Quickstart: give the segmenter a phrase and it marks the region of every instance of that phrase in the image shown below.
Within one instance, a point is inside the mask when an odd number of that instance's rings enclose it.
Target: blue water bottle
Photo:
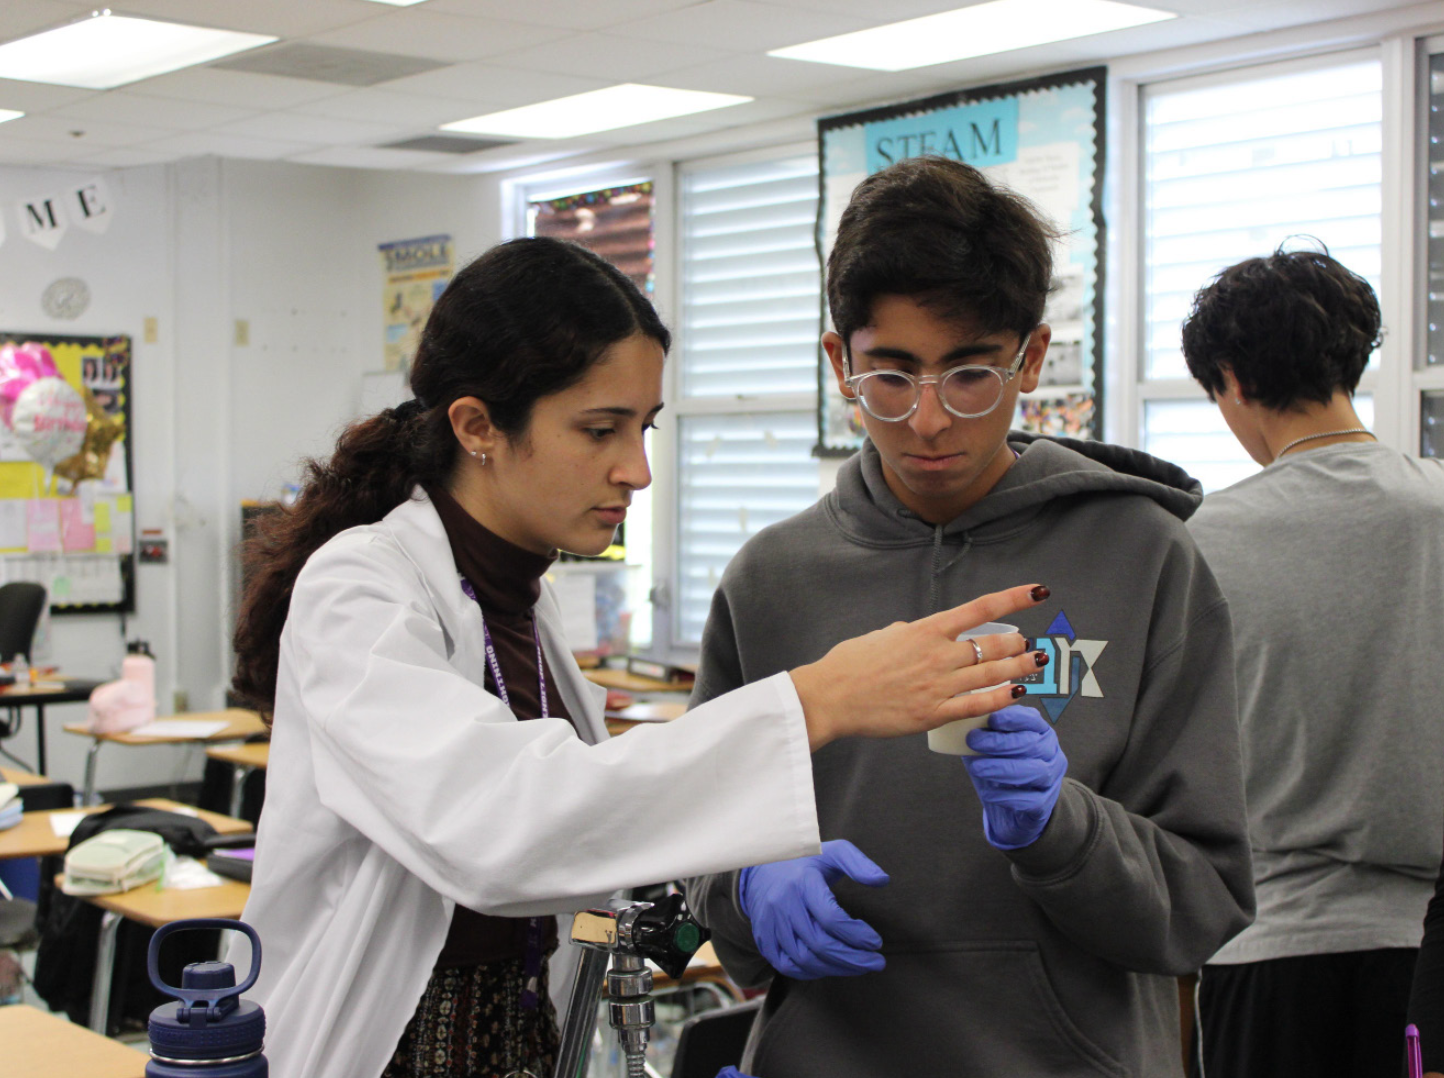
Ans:
[[[256,982],[260,967],[261,943],[254,929],[241,921],[208,918],[176,921],[155,931],[148,950],[148,975],[155,988],[179,1001],[159,1005],[148,1018],[151,1058],[145,1069],[146,1078],[268,1078],[268,1066],[263,1054],[265,1015],[258,1005],[239,997]],[[245,981],[237,987],[233,966],[220,960],[187,964],[179,988],[162,983],[158,963],[161,941],[174,932],[201,929],[226,929],[244,932],[251,941],[251,968]]]

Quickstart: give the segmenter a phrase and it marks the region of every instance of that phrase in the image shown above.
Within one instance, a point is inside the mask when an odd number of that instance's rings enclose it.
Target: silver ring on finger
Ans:
[[[981,647],[976,640],[970,639],[966,642],[972,647],[975,657],[975,665],[981,665],[984,661],[983,652]]]

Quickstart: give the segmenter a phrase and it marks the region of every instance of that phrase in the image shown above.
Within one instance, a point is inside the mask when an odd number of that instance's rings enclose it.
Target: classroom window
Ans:
[[[1143,90],[1143,207],[1141,404],[1142,446],[1192,471],[1212,491],[1257,470],[1188,373],[1182,354],[1180,328],[1194,293],[1224,267],[1246,258],[1270,253],[1281,244],[1304,245],[1315,239],[1379,291],[1382,259],[1382,68],[1377,55],[1356,53],[1344,58],[1314,59],[1150,85]],[[1360,416],[1371,425],[1376,355],[1361,387]]]
[[[714,589],[726,564],[745,541],[763,527],[804,509],[818,498],[819,466],[814,456],[821,286],[814,237],[818,185],[815,149],[800,149],[794,153],[744,156],[680,170],[680,299],[677,385],[675,606],[671,642],[687,648],[699,643]]]

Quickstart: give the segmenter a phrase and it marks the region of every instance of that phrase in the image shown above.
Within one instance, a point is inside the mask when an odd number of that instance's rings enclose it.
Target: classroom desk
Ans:
[[[0,860],[64,854],[68,848],[69,838],[56,835],[50,821],[53,811],[24,812],[20,825],[0,832]],[[185,810],[195,811],[199,817],[209,823],[221,834],[236,834],[249,832],[253,829],[247,821],[192,808],[167,799],[144,799],[133,803],[141,806],[164,809],[172,811]],[[78,810],[55,810],[60,811],[81,811],[88,814],[101,811],[114,806],[98,805]]]
[[[18,786],[37,785],[47,784],[51,781],[43,775],[15,769],[0,767],[0,782],[12,783]]]
[[[62,728],[68,733],[91,738],[92,742],[87,757],[81,804],[90,804],[95,796],[95,775],[98,752],[102,744],[141,745],[203,743],[239,740],[268,730],[257,712],[241,709],[229,709],[218,712],[192,713],[161,717],[200,721],[227,721],[227,726],[207,738],[181,737],[145,737],[127,733],[96,734],[84,724],[67,724]]]
[[[581,671],[587,680],[606,688],[639,693],[661,692],[690,694],[693,687],[691,683],[683,684],[640,676],[625,670],[606,668],[594,668]]]
[[[609,733],[615,736],[643,723],[667,722],[679,717],[687,710],[686,704],[682,702],[656,702],[633,704],[625,708],[607,711],[605,715],[606,725]]]
[[[242,787],[245,779],[253,770],[265,770],[268,766],[269,742],[249,742],[236,745],[224,745],[205,750],[207,757],[233,766],[234,771],[229,811],[231,816],[239,817],[242,799]]]
[[[59,678],[28,686],[13,685],[0,687],[0,708],[15,710],[32,705],[36,711],[36,728],[37,746],[36,771],[44,775],[47,766],[44,709],[46,704],[87,702],[92,691],[102,683],[98,681],[67,678]]]
[[[148,1054],[28,1005],[0,1006],[0,1045],[4,1045],[5,1074],[10,1078],[143,1078]]]
[[[155,881],[119,894],[85,896],[81,899],[104,910],[100,926],[91,1000],[90,1029],[105,1035],[114,968],[117,933],[122,920],[131,919],[152,928],[158,928],[175,921],[193,918],[240,919],[249,894],[250,884],[225,878],[219,886],[184,890],[156,890]]]

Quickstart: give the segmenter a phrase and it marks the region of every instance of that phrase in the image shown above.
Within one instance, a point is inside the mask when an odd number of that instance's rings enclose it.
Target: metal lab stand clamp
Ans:
[[[673,894],[657,903],[612,903],[608,908],[583,911],[574,916],[571,940],[583,950],[562,1030],[556,1078],[585,1078],[602,985],[606,982],[610,1025],[616,1032],[627,1063],[628,1078],[644,1078],[648,1071],[645,1054],[654,1020],[653,975],[647,964],[648,958],[674,979],[679,979],[693,955],[709,935],[691,916],[681,895]]]

